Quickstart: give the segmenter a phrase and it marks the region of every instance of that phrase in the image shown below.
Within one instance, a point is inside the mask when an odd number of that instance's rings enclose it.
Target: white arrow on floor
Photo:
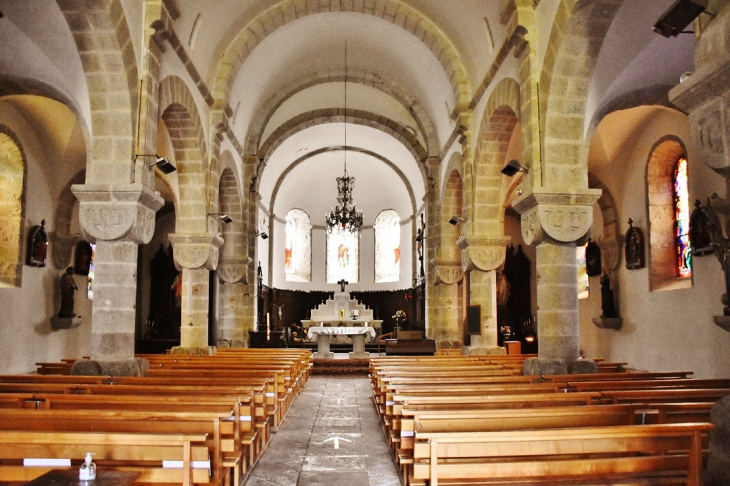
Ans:
[[[339,441],[341,440],[347,442],[351,442],[351,440],[346,439],[335,436],[325,440],[324,442],[326,443],[327,442],[334,441],[334,449],[339,449]]]

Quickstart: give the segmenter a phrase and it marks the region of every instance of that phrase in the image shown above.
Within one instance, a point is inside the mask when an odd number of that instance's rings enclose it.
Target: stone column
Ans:
[[[244,347],[248,336],[247,331],[252,329],[246,329],[242,319],[246,312],[245,307],[246,287],[248,283],[248,275],[250,263],[250,259],[244,260],[221,262],[218,267],[217,273],[219,280],[222,284],[219,288],[220,296],[219,300],[220,306],[220,316],[218,322],[218,334],[215,339],[220,347],[224,343],[231,347]]]
[[[428,337],[435,340],[437,348],[461,348],[463,344],[463,338],[459,316],[459,307],[458,282],[462,280],[464,275],[460,263],[454,262],[436,262],[431,263],[435,277],[433,291],[429,297],[428,311],[431,323],[429,330]]]
[[[525,372],[529,374],[565,373],[579,357],[580,351],[579,320],[577,290],[576,242],[585,238],[592,224],[593,206],[600,196],[600,190],[587,189],[570,194],[553,192],[537,187],[533,192],[516,201],[513,206],[521,215],[521,228],[524,241],[531,245],[537,245],[536,262],[537,267],[538,335],[539,350],[537,360],[526,363]]]
[[[94,264],[95,272],[93,285],[94,297],[92,307],[92,360],[103,362],[134,361],[134,352],[138,245],[149,243],[154,233],[155,213],[163,204],[163,199],[141,183],[119,186],[100,184],[72,185],[72,191],[80,201],[79,217],[84,239],[96,243]]]
[[[173,246],[173,254],[175,265],[182,273],[183,281],[181,307],[181,348],[188,350],[193,349],[207,348],[208,342],[209,272],[217,268],[219,249],[223,242],[221,237],[210,234],[191,235],[177,234],[170,234],[169,239]]]
[[[457,243],[461,250],[462,268],[465,273],[470,271],[470,304],[480,306],[481,321],[480,326],[480,335],[471,335],[471,343],[467,350],[469,354],[489,354],[497,345],[496,284],[496,274],[495,270],[504,264],[506,253],[505,248],[510,238],[492,239],[470,236],[465,238],[461,238]]]

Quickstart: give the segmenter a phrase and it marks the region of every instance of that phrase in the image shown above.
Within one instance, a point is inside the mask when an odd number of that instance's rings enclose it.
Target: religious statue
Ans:
[[[31,229],[31,233],[29,239],[27,259],[27,264],[31,266],[44,267],[46,263],[48,244],[48,235],[45,229],[45,220],[42,220],[40,226],[35,226]]]
[[[61,293],[61,306],[58,315],[61,318],[71,318],[75,316],[74,311],[74,293],[78,288],[75,283],[73,277],[74,271],[74,267],[68,267],[65,272],[61,277],[59,282]]]
[[[611,318],[618,317],[616,309],[613,291],[611,288],[610,271],[604,266],[603,273],[600,278],[601,292],[602,317],[607,318]]]
[[[721,264],[724,274],[726,288],[721,300],[724,305],[723,315],[730,316],[730,239],[723,234],[720,221],[708,199],[707,209],[705,213],[707,217],[706,229],[710,237],[712,247],[716,256]],[[716,193],[710,197],[714,200],[719,200],[719,204],[724,202]],[[726,235],[729,229],[726,228]]]
[[[628,219],[629,229],[626,233],[625,251],[626,267],[628,269],[639,269],[644,267],[644,247],[643,236],[639,228],[633,227],[633,219]]]

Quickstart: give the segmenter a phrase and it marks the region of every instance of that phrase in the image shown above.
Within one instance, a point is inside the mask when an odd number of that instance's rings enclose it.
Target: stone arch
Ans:
[[[313,14],[329,12],[349,12],[375,16],[393,23],[411,33],[423,42],[440,62],[452,85],[456,106],[468,106],[471,96],[471,90],[467,70],[454,44],[433,21],[414,8],[396,0],[382,0],[378,2],[343,2],[339,0],[325,0],[301,2],[300,0],[283,0],[252,19],[241,30],[225,52],[219,66],[214,85],[213,94],[214,99],[222,101],[228,100],[231,87],[241,67],[250,53],[270,34],[278,28],[296,20]]]
[[[589,172],[589,188],[596,188],[601,189],[602,193],[597,203],[600,209],[602,220],[602,238],[596,242],[601,249],[602,265],[610,270],[617,270],[619,265],[621,253],[621,240],[619,218],[618,210],[616,206],[615,201],[609,189],[593,174]]]
[[[501,194],[503,177],[500,173],[511,138],[519,121],[517,115],[520,111],[519,84],[511,78],[506,78],[498,84],[487,102],[477,140],[475,151],[475,184],[473,208],[475,221],[473,233],[484,235],[499,235],[503,232],[504,210]]]
[[[692,286],[691,278],[679,278],[677,274],[675,241],[674,236],[674,226],[675,222],[673,180],[675,165],[680,157],[686,157],[687,151],[682,141],[674,136],[667,136],[657,141],[650,151],[646,171],[646,186],[648,218],[648,261],[651,291],[668,290],[683,288],[688,288]]]
[[[20,287],[22,279],[23,258],[24,210],[25,189],[26,181],[26,158],[19,140],[15,134],[7,127],[0,124],[0,288],[5,287],[16,288]]]
[[[641,106],[662,106],[676,110],[676,107],[669,102],[668,93],[671,87],[663,85],[654,85],[629,92],[606,103],[594,113],[586,134],[586,140],[591,140],[596,129],[604,118],[608,115],[616,111],[634,108]]]
[[[56,268],[63,269],[67,267],[75,244],[78,240],[77,236],[71,235],[71,221],[73,210],[77,200],[71,189],[73,185],[84,183],[85,175],[85,171],[81,171],[72,177],[64,187],[59,195],[56,208],[54,222],[54,228],[56,235],[52,247],[51,245],[52,260]]]
[[[344,146],[338,147],[330,147],[312,151],[298,158],[289,164],[280,176],[276,183],[272,192],[271,201],[268,210],[272,215],[275,205],[282,183],[290,172],[303,162],[322,153],[335,150],[344,150]],[[348,147],[348,151],[362,153],[377,159],[385,164],[398,175],[408,192],[409,198],[411,205],[411,214],[415,215],[417,211],[415,196],[412,184],[405,175],[402,170],[391,161],[374,152],[363,149]]]
[[[405,127],[387,118],[363,111],[347,109],[331,108],[316,110],[296,116],[275,130],[261,146],[259,153],[264,160],[268,159],[278,146],[295,133],[320,124],[329,123],[342,123],[346,115],[348,123],[371,127],[379,130],[394,137],[410,152],[416,161],[423,162],[428,157],[425,149],[414,135]]]
[[[208,186],[205,157],[206,145],[200,116],[191,93],[183,80],[175,76],[168,76],[159,83],[159,105],[160,117],[168,131],[174,153],[178,177],[179,205],[176,233],[203,233],[207,231],[207,214],[209,210],[206,193],[215,185]]]
[[[592,72],[599,52],[611,22],[624,0],[561,0],[551,32],[540,78],[540,117],[543,136],[542,186],[560,187],[576,180],[587,180],[586,146],[583,142],[585,108]],[[568,172],[572,177],[565,177]]]
[[[192,94],[188,88],[187,84],[180,78],[176,76],[169,76],[160,81],[159,92],[159,105],[160,113],[163,113],[169,105],[176,104],[181,105],[190,114],[192,126],[187,128],[188,132],[186,138],[197,138],[197,146],[200,150],[203,157],[206,155],[206,143],[205,136],[202,125],[202,119]],[[190,132],[191,129],[194,133]]]
[[[426,143],[426,149],[429,154],[439,154],[439,149],[435,129],[432,121],[419,101],[403,87],[392,81],[386,80],[379,75],[362,70],[352,69],[347,72],[347,82],[360,84],[374,88],[390,96],[396,100],[413,116]],[[258,153],[258,148],[265,129],[271,117],[284,102],[305,89],[321,84],[345,81],[345,70],[333,70],[324,74],[317,72],[299,79],[281,89],[264,104],[259,111],[259,115],[253,120],[245,146],[247,153],[253,154]]]
[[[138,77],[136,58],[128,25],[120,0],[90,0],[82,2],[59,2],[59,8],[65,17],[75,41],[85,73],[91,104],[91,127],[93,136],[89,146],[86,182],[108,182],[112,179],[128,181],[129,166],[133,158],[135,117],[136,111],[133,107],[138,103],[137,83]],[[128,116],[119,116],[124,112]]]

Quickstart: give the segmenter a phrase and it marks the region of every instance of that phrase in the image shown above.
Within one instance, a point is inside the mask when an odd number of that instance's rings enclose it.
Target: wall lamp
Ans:
[[[259,236],[264,240],[268,238],[268,234],[266,232],[262,232],[256,231],[256,236],[259,237]]]
[[[233,218],[229,216],[230,215],[223,213],[219,213],[221,214],[211,214],[207,215],[221,221],[226,224],[233,222]]]
[[[163,173],[168,174],[176,171],[176,167],[171,163],[164,157],[154,154],[137,154],[134,158],[135,162],[138,158],[155,157],[155,161],[152,163],[147,165],[148,169],[152,170],[156,166],[160,168]]]
[[[653,27],[653,31],[667,38],[676,36],[681,33],[691,33],[683,30],[701,14],[705,12],[708,2],[707,0],[676,0],[669,8],[657,21]]]
[[[528,168],[522,165],[516,160],[512,159],[501,169],[501,173],[509,177],[513,176],[519,172],[527,172]]]
[[[449,220],[448,222],[452,225],[456,225],[460,222],[465,222],[466,220],[458,216],[452,216]]]

